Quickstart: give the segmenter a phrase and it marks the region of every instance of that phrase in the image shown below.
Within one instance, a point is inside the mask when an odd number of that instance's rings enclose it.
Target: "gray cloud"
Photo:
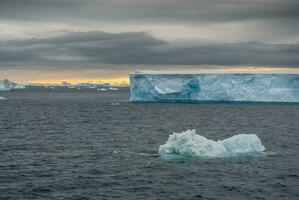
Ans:
[[[39,66],[96,66],[102,64],[143,64],[184,65],[198,65],[202,64],[223,65],[261,65],[280,66],[299,67],[299,44],[269,44],[261,42],[234,43],[226,44],[193,44],[192,46],[172,44],[156,38],[142,32],[113,33],[99,32],[94,31],[92,32],[70,32],[62,36],[50,38],[42,38],[2,41],[0,43],[0,67],[5,68],[10,66],[26,68],[26,66],[38,65]]]
[[[299,18],[299,1],[295,0],[266,0],[262,1],[254,0],[188,0],[181,1],[175,0],[166,0],[162,1],[152,0],[59,0],[5,0],[0,0],[0,16],[2,19],[15,20],[33,20],[66,21],[85,20],[117,22],[155,22],[183,22],[187,23],[206,22],[240,21],[244,20],[263,19],[290,19]]]

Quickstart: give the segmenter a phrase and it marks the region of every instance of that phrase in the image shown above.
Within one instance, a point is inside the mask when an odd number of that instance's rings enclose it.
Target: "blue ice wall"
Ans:
[[[213,73],[175,74],[177,73],[139,73],[138,72],[130,74],[131,93],[130,100],[133,102],[187,102],[210,101],[249,101],[272,102],[299,102],[299,74],[267,74],[237,73],[233,74],[221,73],[217,74]]]

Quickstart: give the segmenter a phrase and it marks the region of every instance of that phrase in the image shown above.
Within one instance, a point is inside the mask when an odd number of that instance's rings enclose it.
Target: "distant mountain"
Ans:
[[[0,80],[0,91],[8,91],[16,89],[24,89],[25,87],[24,85],[16,83],[13,82],[8,80],[9,79],[2,79],[4,80]]]
[[[56,89],[54,88],[60,87],[74,89],[96,89],[100,91],[106,91],[108,90],[115,91],[119,90],[120,87],[127,87],[129,86],[124,84],[118,85],[112,85],[108,83],[82,83],[72,84],[67,82],[63,82],[59,84],[48,84],[32,83],[28,83],[23,85],[26,87],[42,87]]]
[[[33,87],[41,87],[54,89],[58,87],[68,88],[73,89],[96,89],[100,91],[105,91],[109,90],[111,91],[115,91],[119,90],[120,87],[127,87],[129,86],[125,83],[119,84],[120,85],[115,85],[107,83],[82,83],[72,84],[67,82],[63,82],[59,84],[51,84],[33,83],[29,83],[21,84],[10,81],[7,79],[2,79],[4,80],[0,80],[0,91],[8,91],[16,89],[21,89]]]

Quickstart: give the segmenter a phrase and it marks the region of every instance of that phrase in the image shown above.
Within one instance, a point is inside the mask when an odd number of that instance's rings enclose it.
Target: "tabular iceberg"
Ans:
[[[210,101],[240,101],[275,102],[299,102],[299,74],[282,74],[232,73],[181,73],[159,72],[136,72],[130,74],[131,93],[130,100],[133,102],[187,102]]]
[[[205,158],[222,158],[261,153],[266,149],[262,144],[258,136],[254,134],[239,134],[223,140],[213,141],[215,140],[210,140],[200,135],[196,134],[195,130],[189,130],[181,133],[174,133],[168,137],[168,141],[164,145],[160,145],[159,149],[159,153],[161,156],[166,158],[170,155],[193,156]]]

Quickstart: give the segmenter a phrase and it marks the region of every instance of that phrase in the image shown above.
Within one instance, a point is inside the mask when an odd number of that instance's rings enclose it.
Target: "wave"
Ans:
[[[194,156],[204,158],[222,158],[233,157],[243,155],[251,155],[258,154],[264,152],[265,148],[262,144],[261,140],[257,135],[253,134],[241,134],[235,135],[226,139],[216,141],[208,139],[203,136],[196,134],[196,130],[188,130],[181,133],[174,133],[170,135],[167,141],[164,145],[159,145],[159,152],[160,156],[165,157],[173,157],[174,155],[183,156]]]

